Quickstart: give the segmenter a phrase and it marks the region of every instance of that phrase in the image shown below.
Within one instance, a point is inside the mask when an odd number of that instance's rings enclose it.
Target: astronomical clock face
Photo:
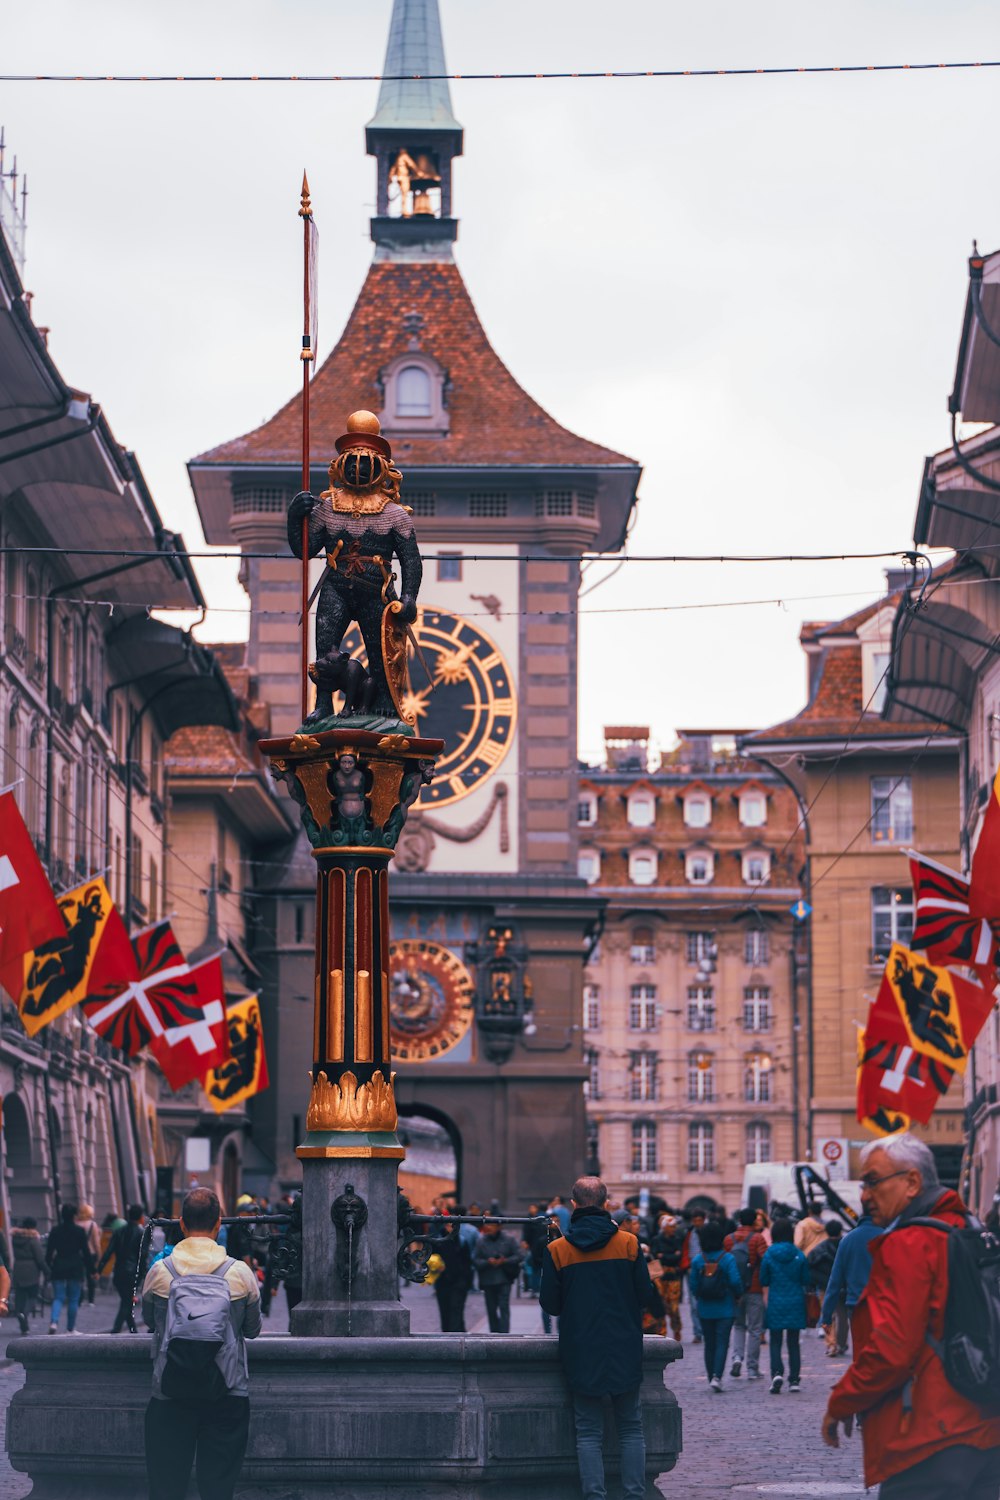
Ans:
[[[517,720],[512,672],[493,640],[474,622],[446,610],[421,608],[412,629],[428,670],[410,644],[408,656],[410,686],[404,699],[404,712],[413,715],[418,736],[444,739],[444,751],[438,759],[434,782],[421,793],[421,805],[443,807],[460,800],[485,781],[503,760],[513,740]],[[343,640],[343,649],[355,655],[363,654],[358,630],[353,626]]]
[[[395,941],[390,946],[390,1015],[392,1052],[394,1059],[404,1062],[428,1061],[444,1055],[462,1041],[472,1024],[474,987],[470,972],[451,951],[436,943],[421,939]]]

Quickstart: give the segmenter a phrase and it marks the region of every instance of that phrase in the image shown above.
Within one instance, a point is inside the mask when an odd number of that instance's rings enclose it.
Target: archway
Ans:
[[[451,1203],[460,1202],[462,1147],[460,1131],[452,1119],[436,1107],[418,1103],[400,1105],[398,1135],[408,1154],[399,1171],[399,1185],[413,1206],[423,1211],[430,1211],[435,1198],[442,1197]]]
[[[28,1215],[38,1219],[40,1227],[45,1227],[49,1211],[43,1184],[39,1181],[34,1165],[29,1118],[23,1101],[17,1093],[10,1093],[2,1099],[4,1162],[11,1216],[15,1224]]]

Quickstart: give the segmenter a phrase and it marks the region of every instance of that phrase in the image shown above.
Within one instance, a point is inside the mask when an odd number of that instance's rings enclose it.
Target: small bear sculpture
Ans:
[[[338,717],[346,717],[356,713],[368,713],[371,709],[375,688],[374,680],[359,660],[342,651],[318,659],[309,670],[309,675],[322,693],[329,694],[338,691],[344,694],[344,703]]]

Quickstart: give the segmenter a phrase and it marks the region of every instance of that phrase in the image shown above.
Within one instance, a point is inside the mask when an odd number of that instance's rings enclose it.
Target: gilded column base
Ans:
[[[300,1160],[317,1159],[373,1160],[382,1159],[401,1161],[405,1159],[406,1151],[393,1133],[338,1131],[307,1132],[305,1142],[296,1148],[296,1155]]]
[[[380,1070],[375,1070],[369,1083],[359,1084],[356,1075],[348,1069],[341,1076],[339,1082],[331,1082],[324,1070],[313,1083],[306,1119],[307,1130],[394,1132],[399,1121],[393,1088],[395,1073],[387,1081]]]

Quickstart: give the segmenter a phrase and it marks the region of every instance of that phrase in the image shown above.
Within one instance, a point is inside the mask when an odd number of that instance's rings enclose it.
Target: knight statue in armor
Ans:
[[[325,552],[326,564],[316,611],[316,659],[308,671],[317,688],[316,705],[304,723],[313,728],[333,716],[333,692],[345,693],[340,717],[363,718],[382,728],[384,720],[406,733],[414,730],[404,717],[403,699],[407,689],[407,642],[417,610],[416,601],[423,573],[410,510],[400,503],[401,472],[392,464],[390,444],[381,434],[377,416],[361,410],[347,418],[347,433],[336,441],[337,455],[329,465],[330,487],[316,499],[310,492],[297,494],[287,512],[288,542],[295,556],[302,558],[303,521],[307,520],[307,551],[310,558]],[[367,675],[340,647],[351,621],[358,623],[367,653]],[[392,570],[393,560],[398,560],[400,576],[399,598]]]

